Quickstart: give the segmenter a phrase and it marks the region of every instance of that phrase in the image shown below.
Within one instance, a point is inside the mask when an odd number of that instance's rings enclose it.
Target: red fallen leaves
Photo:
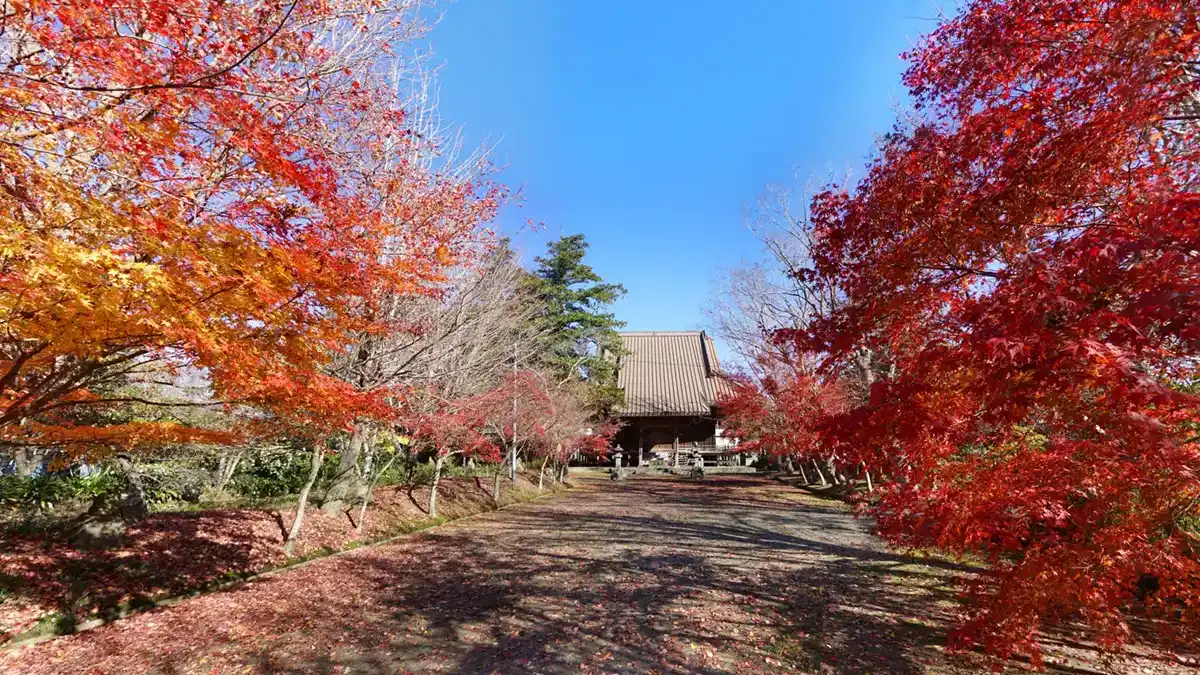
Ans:
[[[128,529],[125,546],[107,551],[75,550],[60,535],[32,536],[5,535],[0,541],[0,581],[11,593],[0,605],[0,641],[31,628],[46,615],[70,612],[80,619],[94,612],[105,613],[123,603],[191,590],[226,578],[284,564],[283,537],[290,524],[291,512],[247,509],[214,509],[203,511],[155,514]],[[306,514],[305,527],[296,552],[302,556],[324,549],[340,549],[357,539],[376,539],[395,533],[397,526],[426,518],[418,504],[424,504],[428,488],[382,488],[376,489],[363,533],[357,533],[349,516],[312,511]],[[443,513],[460,514],[485,509],[490,503],[490,492],[472,479],[443,479],[442,486]]]
[[[898,374],[872,389],[869,402],[818,422],[828,446],[882,468],[888,477],[874,512],[883,535],[905,546],[934,547],[987,558],[994,572],[974,585],[954,647],[981,646],[1002,657],[1019,650],[1039,659],[1036,632],[1043,624],[1076,619],[1091,625],[1112,649],[1127,639],[1129,616],[1157,618],[1160,635],[1177,643],[1200,640],[1200,420],[1196,384],[1200,371],[1200,201],[1194,186],[1200,171],[1200,21],[1195,4],[1170,0],[974,0],[907,55],[911,65],[904,79],[916,98],[917,120],[887,136],[866,178],[852,189],[831,189],[813,202],[816,272],[844,289],[846,305],[804,331],[785,331],[780,337],[826,356],[833,370],[860,344],[891,354]]]

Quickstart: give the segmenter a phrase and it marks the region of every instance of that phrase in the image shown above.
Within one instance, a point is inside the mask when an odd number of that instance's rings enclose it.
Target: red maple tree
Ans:
[[[845,466],[845,461],[836,462],[821,433],[821,425],[831,416],[845,409],[849,400],[840,382],[833,380],[826,381],[819,375],[783,362],[779,359],[772,359],[777,362],[759,378],[742,375],[730,376],[732,391],[719,400],[719,408],[727,436],[746,439],[738,445],[738,451],[759,453],[788,470],[806,472],[805,465],[809,463],[823,482],[826,477],[821,466],[835,470],[834,464]]]
[[[502,458],[499,445],[486,434],[487,414],[489,410],[482,396],[451,400],[441,399],[431,392],[425,392],[422,398],[430,402],[426,410],[409,416],[405,423],[416,442],[415,449],[433,449],[434,471],[431,479],[427,513],[432,519],[437,517],[438,489],[446,462],[459,455],[498,463]]]
[[[886,137],[866,177],[854,188],[832,188],[814,200],[816,272],[844,289],[846,305],[806,329],[781,334],[836,366],[864,345],[894,355],[894,376],[874,383],[868,402],[824,423],[826,441],[884,468],[889,478],[875,511],[880,531],[895,543],[982,556],[992,571],[972,587],[967,617],[954,638],[960,649],[979,644],[1001,657],[1018,650],[1037,656],[1036,631],[1046,623],[1078,619],[1096,628],[1104,646],[1116,647],[1129,637],[1131,614],[1163,619],[1159,635],[1184,641],[1200,636],[1200,462],[1196,387],[1200,349],[1200,201],[1200,28],[1195,4],[1171,0],[974,0],[908,54],[907,84],[915,100],[915,116]]]

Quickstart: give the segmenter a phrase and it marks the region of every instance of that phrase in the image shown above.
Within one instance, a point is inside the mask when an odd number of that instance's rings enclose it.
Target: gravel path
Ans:
[[[886,551],[840,503],[820,500],[763,478],[710,478],[699,480],[636,479],[617,483],[592,481],[566,494],[449,525],[399,543],[353,553],[133,618],[84,634],[0,654],[0,673],[190,673],[279,672],[442,673],[935,673],[980,671],[941,653],[945,625],[952,613],[954,565],[922,562]],[[1062,672],[1097,672],[1072,659]]]

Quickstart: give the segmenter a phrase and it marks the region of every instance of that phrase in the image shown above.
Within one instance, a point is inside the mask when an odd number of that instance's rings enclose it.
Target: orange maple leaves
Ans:
[[[378,75],[383,46],[417,25],[403,4],[259,1],[245,3],[34,1],[16,4],[5,22],[9,52],[0,62],[0,169],[5,177],[0,196],[0,322],[0,436],[30,436],[34,419],[47,440],[53,424],[73,429],[73,392],[109,395],[134,375],[188,366],[209,374],[217,400],[251,403],[313,430],[336,428],[359,416],[380,415],[391,392],[357,392],[325,375],[322,367],[355,333],[373,328],[377,300],[390,293],[419,294],[459,257],[498,202],[494,187],[439,174],[417,158],[432,151],[407,132],[396,87]]]

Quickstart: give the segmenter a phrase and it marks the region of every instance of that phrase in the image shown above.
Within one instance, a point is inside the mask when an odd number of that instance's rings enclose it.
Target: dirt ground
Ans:
[[[759,477],[590,481],[564,494],[458,522],[387,546],[362,550],[131,618],[82,634],[0,654],[0,673],[245,673],[249,672],[398,673],[966,673],[985,671],[982,661],[945,655],[940,648],[953,610],[953,578],[969,571],[955,564],[915,559],[888,551],[840,503],[822,500]],[[1173,665],[1169,658],[1132,657],[1104,662],[1077,640],[1055,640],[1048,643],[1049,672],[1080,673],[1197,672]]]

